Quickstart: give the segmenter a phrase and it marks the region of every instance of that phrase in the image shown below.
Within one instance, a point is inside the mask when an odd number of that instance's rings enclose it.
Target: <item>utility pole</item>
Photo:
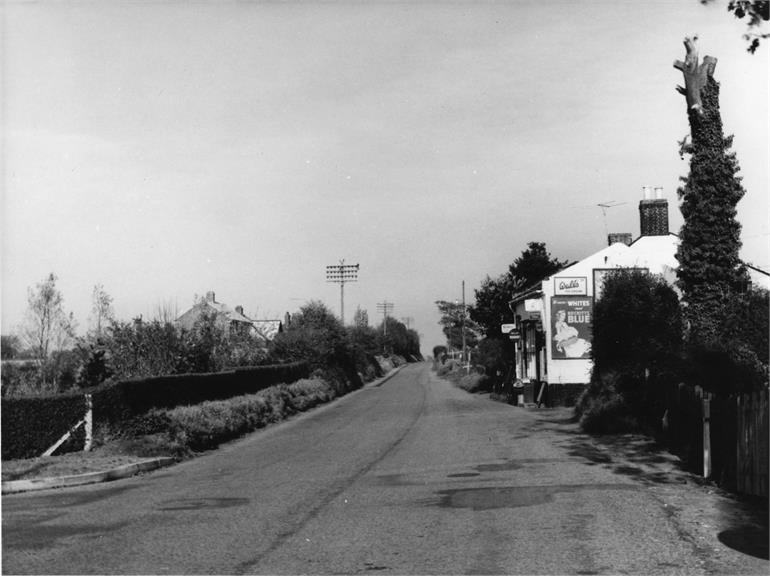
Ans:
[[[466,317],[465,289],[465,282],[463,279],[462,284],[462,323],[461,327],[462,339],[462,350],[463,362],[467,364],[466,347],[465,325]]]
[[[346,282],[353,282],[357,281],[357,276],[359,268],[359,264],[351,265],[346,265],[343,258],[338,265],[326,266],[326,281],[340,284],[340,317],[343,325],[345,324],[344,313],[344,286]]]
[[[387,320],[389,313],[394,309],[394,304],[384,300],[384,301],[376,304],[378,312],[383,312],[383,321],[384,335],[387,336]]]

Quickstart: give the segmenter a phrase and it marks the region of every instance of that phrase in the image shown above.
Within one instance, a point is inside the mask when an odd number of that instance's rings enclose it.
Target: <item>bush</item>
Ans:
[[[470,374],[464,375],[458,380],[458,386],[470,393],[474,393],[486,389],[488,378],[486,375],[472,372]]]
[[[624,397],[618,392],[618,383],[621,377],[616,373],[608,373],[597,378],[593,378],[585,390],[578,399],[575,409],[576,415],[578,415],[581,428],[585,431],[591,433],[607,434],[628,432],[638,429],[638,423]]]
[[[654,425],[659,417],[657,404],[660,400],[659,385],[681,375],[682,337],[682,317],[676,293],[663,279],[640,270],[619,269],[610,273],[605,281],[602,295],[594,305],[592,356],[593,364],[591,382],[581,397],[578,411],[585,410],[585,425],[596,429],[615,430],[624,423],[633,428],[647,424]]]

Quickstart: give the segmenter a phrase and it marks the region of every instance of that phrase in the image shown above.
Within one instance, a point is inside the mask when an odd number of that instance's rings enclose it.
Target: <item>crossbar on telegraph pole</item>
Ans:
[[[344,259],[337,265],[326,266],[326,281],[340,284],[340,316],[343,326],[345,322],[344,313],[344,283],[357,281],[357,276],[359,268],[359,264],[351,265],[344,264]]]

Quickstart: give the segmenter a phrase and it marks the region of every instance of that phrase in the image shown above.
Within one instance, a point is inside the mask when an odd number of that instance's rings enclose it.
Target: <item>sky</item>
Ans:
[[[700,54],[718,58],[715,76],[721,84],[721,111],[726,134],[732,134],[746,194],[738,206],[745,260],[769,272],[770,42],[751,55],[746,51],[745,24],[726,12],[726,1],[655,0],[372,2],[5,1],[2,6],[2,217],[2,333],[11,334],[24,319],[28,291],[52,272],[81,333],[88,328],[93,286],[100,283],[112,297],[117,318],[155,317],[162,308],[183,312],[206,291],[257,319],[280,318],[317,299],[339,314],[340,286],[326,281],[324,268],[341,262],[361,265],[357,282],[345,284],[345,318],[349,323],[359,306],[378,324],[377,302],[393,302],[393,314],[419,332],[424,354],[443,342],[435,300],[461,300],[463,281],[467,303],[486,276],[498,277],[532,241],[544,242],[554,258],[577,261],[605,247],[607,232],[639,232],[638,206],[643,186],[662,186],[669,202],[670,230],[681,228],[676,188],[689,169],[676,144],[688,131],[685,100],[674,88],[684,80],[672,61],[684,58],[683,37],[698,34]]]

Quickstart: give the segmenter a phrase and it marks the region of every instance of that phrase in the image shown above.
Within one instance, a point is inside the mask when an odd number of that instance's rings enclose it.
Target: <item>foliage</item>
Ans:
[[[113,299],[105,290],[102,284],[98,284],[94,286],[92,294],[91,329],[91,334],[95,339],[99,339],[102,335],[102,331],[106,324],[114,320],[114,311],[112,305]]]
[[[506,273],[494,279],[487,276],[475,293],[475,304],[470,310],[470,317],[478,323],[487,338],[504,339],[499,326],[504,323],[512,323],[514,318],[508,304],[514,294],[533,286],[561,269],[568,264],[552,257],[543,242],[529,242],[527,248],[510,266]]]
[[[770,33],[762,32],[754,32],[759,28],[763,21],[770,20],[770,0],[729,0],[727,10],[732,13],[738,19],[748,19],[748,30],[743,37],[749,43],[747,49],[751,54],[755,53],[759,46],[762,39],[766,39],[770,37]],[[708,4],[714,0],[700,0],[702,4]]]
[[[739,256],[741,227],[736,218],[737,204],[745,192],[737,175],[739,168],[735,153],[730,151],[733,137],[724,137],[719,106],[719,87],[710,70],[704,76],[706,82],[700,87],[701,111],[691,108],[688,112],[692,141],[686,152],[691,153],[689,174],[679,192],[684,223],[680,234],[678,284],[683,293],[684,312],[687,326],[686,347],[690,382],[724,394],[760,387],[767,381],[767,322],[761,323],[762,318],[767,318],[766,294],[749,290],[750,281],[746,268]]]
[[[382,330],[383,334],[381,337],[382,348],[387,350],[391,353],[408,358],[412,356],[420,357],[419,337],[416,331],[409,329],[402,323],[394,318],[388,317],[383,321],[387,328],[386,330]]]
[[[50,383],[55,390],[60,384],[58,374],[55,369],[61,359],[60,355],[52,354],[67,349],[74,339],[75,321],[72,313],[67,314],[63,308],[63,296],[56,286],[57,276],[51,272],[46,279],[36,285],[35,289],[28,289],[28,307],[23,325],[20,330],[21,338],[40,362],[40,377],[43,383]]]
[[[433,355],[434,363],[439,362],[444,362],[447,352],[447,346],[439,345],[434,347],[432,351]]]
[[[739,258],[741,225],[736,221],[736,205],[745,192],[737,175],[739,168],[735,154],[730,151],[732,137],[724,138],[719,107],[719,85],[709,73],[705,86],[701,88],[702,114],[692,108],[688,112],[691,129],[692,142],[688,150],[691,154],[689,176],[681,179],[685,185],[678,190],[684,222],[680,234],[681,240],[676,256],[679,262],[677,286],[682,290],[686,321],[690,324],[689,340],[707,345],[720,340],[719,327],[715,319],[726,304],[748,284],[747,270]]]
[[[575,410],[579,418],[581,428],[585,431],[591,433],[604,434],[623,433],[637,430],[639,426],[638,422],[634,416],[631,408],[623,395],[618,390],[619,375],[615,372],[607,372],[600,375],[594,374],[588,386],[578,399]]]
[[[725,395],[763,389],[768,383],[768,365],[770,321],[768,290],[751,289],[737,295],[720,310],[720,315],[712,318],[720,329],[720,339],[707,342],[700,340],[689,342],[686,359],[689,367],[688,379],[707,390]]]
[[[168,431],[175,444],[196,451],[214,448],[221,443],[285,418],[291,414],[309,409],[320,403],[329,401],[335,397],[334,388],[325,382],[317,379],[305,379],[290,385],[277,385],[255,394],[236,397],[228,400],[204,402],[193,406],[182,406],[166,410],[154,410],[141,418],[135,429],[145,433]]]
[[[27,458],[40,455],[49,448],[66,432],[84,416],[84,403],[83,394],[69,394],[52,394],[22,398],[4,398],[2,404],[2,415],[0,419],[2,439],[2,459]],[[42,427],[39,423],[45,423]]]
[[[475,321],[468,317],[467,307],[460,303],[440,300],[436,302],[440,315],[439,323],[446,337],[449,347],[455,349],[461,349],[463,346],[463,335],[465,338],[465,343],[467,348],[472,348],[476,346],[479,338],[480,327]]]
[[[182,335],[173,324],[156,321],[145,322],[138,319],[132,322],[112,321],[106,331],[104,346],[107,351],[110,366],[116,379],[141,378],[188,371],[189,359],[192,354],[187,353]]]
[[[366,310],[360,308],[360,305],[356,310],[353,323],[355,327],[363,328],[369,326],[368,313]]]
[[[655,417],[656,388],[678,376],[681,370],[682,338],[682,320],[677,294],[662,278],[636,269],[619,269],[608,274],[605,280],[602,296],[594,304],[592,353],[593,367],[590,385],[578,401],[578,412],[587,414],[585,418],[586,429],[610,431],[624,422],[645,423]]]
[[[382,375],[382,371],[375,359],[375,355],[382,353],[381,332],[367,325],[355,325],[347,328],[347,337],[350,343],[350,348],[353,360],[357,369],[364,375],[364,380],[369,381],[377,377]]]
[[[77,374],[76,384],[83,389],[97,386],[107,380],[113,375],[113,371],[108,363],[107,350],[94,344],[86,345],[81,344],[80,350],[84,358]]]
[[[2,335],[0,338],[0,357],[4,360],[10,360],[19,358],[22,353],[22,345],[18,336],[14,335]]]
[[[682,320],[677,294],[662,278],[637,269],[621,269],[611,272],[606,276],[602,295],[594,304],[592,356],[594,369],[600,373],[614,371],[642,376],[646,370],[655,374],[675,371],[682,348]]]
[[[497,380],[497,373],[505,374],[506,366],[506,358],[512,357],[512,354],[505,349],[509,346],[507,341],[501,340],[494,338],[484,338],[479,343],[474,358],[474,363],[483,366],[486,374],[493,380]]]
[[[350,355],[345,329],[340,320],[320,301],[312,301],[302,307],[299,312],[293,315],[291,323],[285,331],[276,336],[272,352],[273,356],[281,361],[296,361],[301,360],[309,362],[312,368],[322,369],[334,365],[336,361]]]

